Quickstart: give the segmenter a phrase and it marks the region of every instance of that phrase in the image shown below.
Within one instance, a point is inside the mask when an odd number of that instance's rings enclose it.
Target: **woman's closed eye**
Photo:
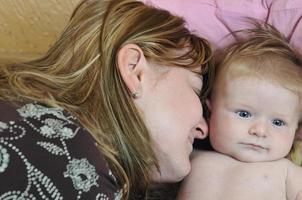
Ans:
[[[201,94],[201,89],[199,88],[193,88],[194,91],[199,98]]]
[[[239,110],[235,112],[240,118],[248,118],[252,117],[252,115],[249,111],[243,110]]]

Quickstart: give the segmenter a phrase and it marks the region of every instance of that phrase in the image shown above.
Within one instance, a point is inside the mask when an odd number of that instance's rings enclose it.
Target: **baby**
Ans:
[[[276,29],[270,26],[257,24],[256,28],[245,31],[249,39],[237,43],[228,48],[222,57],[218,66],[214,85],[208,105],[211,112],[209,123],[210,131],[210,142],[215,151],[196,151],[192,157],[192,171],[182,184],[179,194],[177,199],[191,200],[302,200],[302,168],[294,164],[286,158],[292,147],[296,132],[302,119],[302,63],[298,55]]]

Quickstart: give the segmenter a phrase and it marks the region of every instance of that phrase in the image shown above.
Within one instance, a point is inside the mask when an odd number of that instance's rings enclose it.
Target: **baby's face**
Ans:
[[[241,76],[236,78],[223,80],[221,84],[218,84],[215,90],[210,103],[211,110],[210,127],[210,141],[216,151],[229,155],[241,161],[248,162],[256,162],[276,160],[286,156],[289,152],[291,148],[299,120],[299,99],[297,95],[281,86],[273,83],[256,77]]]

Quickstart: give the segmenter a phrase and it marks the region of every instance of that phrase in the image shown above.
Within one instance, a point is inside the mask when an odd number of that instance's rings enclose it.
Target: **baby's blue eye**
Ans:
[[[238,111],[236,111],[236,113],[239,117],[244,118],[250,118],[252,116],[250,112],[242,110]]]
[[[284,126],[285,124],[286,123],[282,120],[278,119],[273,119],[272,122],[273,125],[278,126]]]

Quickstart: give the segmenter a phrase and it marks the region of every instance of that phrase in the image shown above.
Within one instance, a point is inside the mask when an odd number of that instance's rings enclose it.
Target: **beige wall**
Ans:
[[[30,59],[38,56],[44,53],[57,37],[67,22],[73,10],[79,1],[80,0],[0,0],[0,61],[7,62],[10,60],[19,60]]]

